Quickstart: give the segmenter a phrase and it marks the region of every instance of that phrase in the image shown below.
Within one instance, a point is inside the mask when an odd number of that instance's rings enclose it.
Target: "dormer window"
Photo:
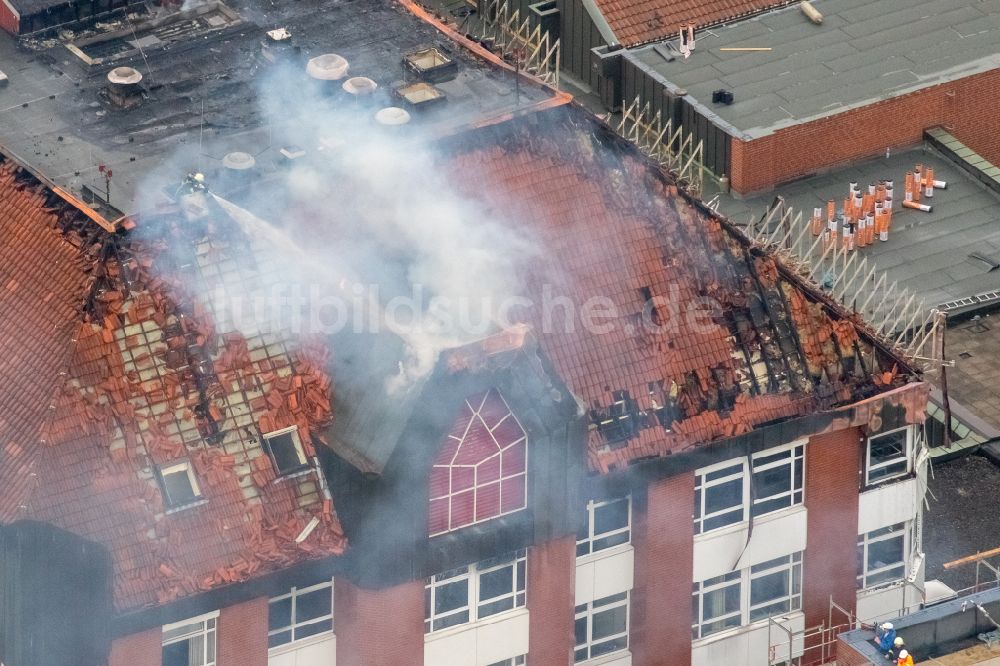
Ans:
[[[263,437],[265,447],[279,475],[289,475],[304,471],[309,469],[308,462],[297,431],[297,426],[288,428],[266,434]]]
[[[182,460],[158,466],[158,474],[165,504],[169,511],[178,510],[199,502],[202,498],[201,492],[190,461]]]
[[[429,534],[433,536],[525,509],[527,502],[527,485],[526,434],[499,392],[493,389],[467,399],[440,448],[431,472],[429,499]]]

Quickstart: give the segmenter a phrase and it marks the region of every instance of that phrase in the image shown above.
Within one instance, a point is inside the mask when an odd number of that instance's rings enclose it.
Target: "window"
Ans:
[[[601,414],[596,418],[599,430],[608,444],[621,444],[636,434],[639,428],[640,412],[637,401],[631,397],[628,391],[618,390],[611,393],[614,401],[608,408],[605,413]]]
[[[629,617],[629,592],[623,592],[576,606],[575,625],[575,661],[579,662],[628,648]]]
[[[696,534],[705,532],[743,521],[745,517],[745,506],[744,461],[729,463],[722,467],[709,468],[710,471],[700,472],[696,476],[694,518]]]
[[[801,608],[801,580],[802,576],[801,553],[795,553],[694,584],[692,600],[692,635],[695,639],[778,615],[786,614]]]
[[[521,655],[490,664],[487,666],[524,666],[526,663],[526,655]]]
[[[771,616],[782,615],[801,607],[801,552],[751,566],[750,574],[749,622],[753,622]]]
[[[910,444],[910,427],[905,427],[897,430],[873,436],[868,439],[866,484],[872,484],[906,475],[910,470],[909,456]]]
[[[742,595],[741,588],[742,578],[740,570],[712,578],[694,585],[694,590],[692,607],[694,622],[692,629],[693,638],[697,638],[742,625],[741,601]]]
[[[694,503],[694,519],[695,535],[748,520],[747,507],[752,505],[749,498],[753,498],[751,516],[758,517],[803,503],[805,445],[796,444],[760,452],[752,456],[752,478],[748,478],[746,460],[730,461],[697,470]]]
[[[754,456],[752,464],[753,476],[753,491],[754,501],[752,511],[754,517],[763,515],[803,503],[804,444],[775,453],[766,452]]]
[[[468,622],[472,622],[525,605],[526,552],[521,550],[511,555],[492,559],[436,575],[429,579],[425,587],[425,634]]]
[[[906,523],[899,523],[894,525],[859,535],[857,557],[858,564],[857,585],[858,589],[870,588],[883,584],[902,580],[906,572]]]
[[[164,498],[166,507],[171,510],[182,508],[198,502],[201,498],[200,488],[190,462],[183,460],[158,467],[160,483]]]
[[[526,434],[499,392],[494,389],[466,400],[462,412],[456,420],[440,449],[431,471],[429,510],[429,532],[432,536],[524,509],[527,504],[527,485]]]
[[[163,627],[162,644],[162,666],[216,666],[216,622],[218,611],[211,614]]]
[[[269,647],[275,647],[312,636],[331,631],[333,627],[332,601],[333,597],[333,584],[330,580],[319,584],[303,588],[292,588],[289,593],[272,598],[269,602],[269,630],[268,637]]]
[[[586,521],[578,535],[577,548],[577,557],[582,556],[619,545],[630,543],[630,527],[631,503],[629,497],[617,499],[604,501],[590,501],[587,506]]]
[[[293,427],[263,435],[265,447],[279,475],[287,475],[309,469],[308,463],[298,435],[297,427]]]

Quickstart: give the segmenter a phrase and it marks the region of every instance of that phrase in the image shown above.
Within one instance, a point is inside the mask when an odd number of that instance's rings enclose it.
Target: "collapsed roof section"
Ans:
[[[340,554],[347,544],[315,460],[312,434],[329,421],[331,385],[325,345],[277,331],[239,330],[224,324],[207,298],[268,278],[275,266],[251,259],[252,243],[221,209],[213,207],[200,219],[190,220],[178,209],[162,210],[113,233],[96,226],[9,158],[0,164],[0,202],[6,237],[18,239],[0,266],[6,339],[20,341],[0,371],[0,401],[11,420],[4,424],[4,476],[0,504],[5,519],[31,518],[48,522],[106,546],[114,558],[114,598],[118,612],[156,605],[308,559]],[[302,467],[296,476],[277,477],[278,457],[261,436],[290,428],[296,430]],[[175,467],[185,471],[188,480],[169,477]]]
[[[905,364],[874,344],[858,326],[760,250],[753,248],[723,220],[703,213],[679,193],[671,180],[629,145],[573,106],[469,132],[446,142],[447,167],[499,208],[518,201],[516,218],[543,246],[530,268],[529,306],[521,314],[533,327],[559,375],[590,408],[590,468],[603,473],[641,459],[661,456],[746,432],[762,424],[849,404],[910,380]],[[599,320],[602,331],[581,321],[581,309],[597,297],[615,313]],[[568,321],[563,305],[545,312],[546,289],[577,307],[576,320]]]

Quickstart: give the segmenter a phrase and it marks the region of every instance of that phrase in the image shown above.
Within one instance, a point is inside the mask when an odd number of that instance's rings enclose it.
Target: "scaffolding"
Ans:
[[[685,185],[692,196],[700,196],[703,190],[704,173],[703,158],[703,141],[694,142],[692,134],[683,131],[681,126],[674,128],[672,118],[664,123],[661,111],[652,112],[649,102],[643,104],[638,95],[630,105],[622,104],[624,110],[617,128],[618,134],[638,147],[640,151],[674,174],[679,184]]]
[[[558,91],[560,83],[560,40],[552,38],[548,32],[542,30],[541,25],[532,26],[530,17],[521,17],[520,10],[511,8],[507,0],[486,0],[483,15],[484,39],[491,40],[503,59],[514,64],[516,68],[536,77]]]
[[[873,261],[835,239],[829,243],[824,234],[814,235],[809,219],[785,204],[781,197],[777,197],[762,219],[746,224],[744,231],[753,243],[772,252],[804,277],[812,281],[867,324],[872,334],[888,347],[926,370],[939,368],[942,363],[942,335],[946,316],[936,309],[926,307],[924,301],[914,292],[894,282],[889,283],[886,274],[878,270]]]

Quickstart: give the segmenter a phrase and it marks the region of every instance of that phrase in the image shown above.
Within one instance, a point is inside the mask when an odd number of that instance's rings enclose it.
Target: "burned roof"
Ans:
[[[295,237],[308,237],[313,251],[342,259],[346,253],[399,258],[387,269],[367,259],[357,262],[358,282],[394,286],[396,275],[427,274],[419,246],[430,241],[445,244],[445,254],[431,254],[447,279],[438,285],[446,292],[477,281],[462,268],[481,265],[501,267],[501,274],[485,273],[519,299],[508,311],[514,322],[529,324],[558,375],[589,410],[591,468],[603,472],[748,432],[757,426],[850,404],[907,382],[914,376],[904,362],[874,343],[862,326],[729,225],[685,196],[663,171],[579,107],[564,105],[432,141],[432,165],[415,164],[426,175],[417,180],[430,194],[412,191],[405,168],[396,169],[403,156],[424,150],[413,142],[344,155],[346,163],[309,173],[316,189],[283,204],[286,229]],[[407,394],[387,395],[386,383],[405,375],[403,361],[411,342],[403,338],[394,346],[381,337],[360,342],[359,370],[336,372],[345,384],[368,378],[335,397],[335,412],[347,414],[331,428],[355,432],[345,441],[374,472],[394,444],[406,415]],[[394,187],[390,192],[367,181],[369,155],[386,151],[379,160]],[[381,228],[376,210],[392,216],[399,203],[381,202],[379,196],[397,197],[407,205],[399,227]],[[353,419],[370,424],[388,440],[360,437]],[[482,231],[500,226],[520,238],[521,244]],[[504,261],[496,261],[487,244],[505,245]],[[448,198],[452,206],[432,206],[420,197]],[[338,204],[331,208],[309,193],[315,191]],[[438,213],[455,224],[436,227]]]
[[[680,27],[692,24],[699,30],[708,27],[746,17],[774,7],[790,4],[790,0],[593,0],[597,7],[612,30],[619,43],[627,47],[676,36]]]
[[[323,342],[295,337],[282,330],[238,329],[215,308],[207,295],[230,293],[267,278],[275,266],[252,258],[252,238],[217,206],[162,209],[110,233],[10,159],[0,164],[0,203],[5,238],[16,239],[0,268],[5,339],[12,342],[0,371],[0,402],[5,408],[0,506],[4,519],[29,518],[48,522],[108,547],[114,559],[115,608],[121,612],[164,603],[306,560],[340,554],[347,544],[315,460],[314,437],[330,418],[331,379],[326,370],[329,351]],[[297,476],[279,478],[261,435],[294,427],[305,463]],[[179,506],[166,495],[165,469],[179,464],[190,469],[193,501]]]
[[[568,386],[591,409],[590,460],[592,469],[606,471],[639,459],[662,456],[750,430],[758,425],[851,403],[909,379],[902,363],[873,345],[856,325],[762,251],[750,247],[724,220],[706,213],[680,194],[669,178],[630,146],[573,106],[542,113],[531,122],[518,120],[470,132],[448,142],[448,165],[492,202],[520,201],[524,211],[518,218],[545,248],[531,266],[527,292],[532,303],[522,315],[539,333],[541,345]],[[546,288],[580,309],[600,298],[606,315],[597,327],[566,319],[562,313],[545,312]]]

